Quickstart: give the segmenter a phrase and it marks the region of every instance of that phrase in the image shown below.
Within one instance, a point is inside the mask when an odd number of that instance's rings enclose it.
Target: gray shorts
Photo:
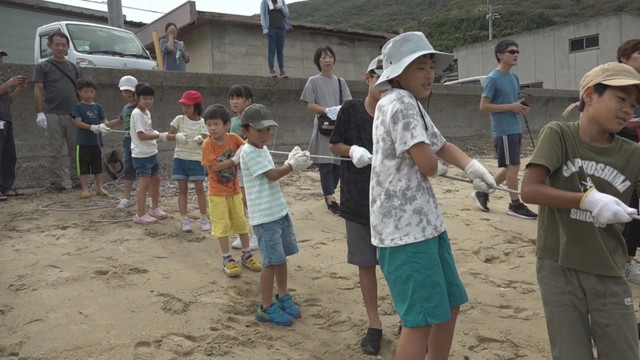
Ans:
[[[370,227],[346,220],[347,250],[347,262],[350,264],[362,267],[373,267],[377,265],[376,247],[371,244],[371,238]]]
[[[624,277],[603,276],[567,268],[551,260],[538,258],[536,266],[537,278],[541,293],[553,359],[593,359],[592,342],[596,345],[599,360],[639,360],[638,342],[638,334],[634,312],[632,294]]]
[[[496,136],[493,141],[498,161],[498,167],[501,168],[511,165],[520,165],[521,147],[521,134],[508,134],[510,135]]]

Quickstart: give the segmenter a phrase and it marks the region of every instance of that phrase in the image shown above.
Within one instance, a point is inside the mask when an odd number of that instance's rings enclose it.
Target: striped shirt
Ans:
[[[250,224],[251,226],[267,223],[280,219],[288,213],[288,207],[282,194],[279,181],[270,181],[264,173],[276,167],[266,147],[259,149],[247,143],[243,148],[241,153],[240,160],[242,170]]]

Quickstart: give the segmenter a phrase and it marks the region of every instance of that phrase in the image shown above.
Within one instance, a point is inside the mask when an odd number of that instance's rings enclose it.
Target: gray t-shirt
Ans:
[[[312,102],[324,107],[330,107],[339,105],[347,100],[351,100],[352,96],[345,80],[340,78],[342,90],[342,100],[341,102],[338,83],[338,79],[335,75],[325,76],[320,73],[309,78],[302,92],[300,99],[307,103]],[[329,150],[329,136],[319,135],[316,115],[314,119],[311,141],[310,140],[309,151],[313,154],[317,155],[334,156]],[[339,164],[339,160],[314,159],[314,163],[330,163]]]
[[[186,52],[186,48],[184,48],[184,43],[180,41],[174,39],[173,51],[167,51],[168,39],[163,37],[160,42],[160,46],[163,53],[164,65],[164,71],[175,71],[186,72],[186,64],[184,56]],[[184,51],[180,51],[181,47]]]
[[[81,69],[75,64],[67,60],[63,62],[54,62],[60,69],[60,70],[50,63],[51,59],[39,63],[36,68],[33,80],[34,83],[42,83],[44,86],[44,112],[47,113],[69,115],[77,102],[76,88],[75,84],[77,81],[83,79],[83,75]],[[61,70],[73,79],[76,79],[74,83],[61,72]]]
[[[0,94],[0,120],[5,121],[12,121],[12,117],[10,109],[10,104],[11,102],[10,97],[11,89],[7,89],[4,93]],[[0,75],[0,85],[8,81]]]

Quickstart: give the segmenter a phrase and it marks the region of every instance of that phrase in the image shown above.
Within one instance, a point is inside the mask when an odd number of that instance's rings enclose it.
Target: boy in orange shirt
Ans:
[[[222,270],[228,277],[235,277],[241,274],[241,270],[230,252],[229,241],[229,234],[239,234],[242,246],[241,264],[253,271],[258,272],[262,270],[261,264],[256,261],[250,249],[250,241],[247,222],[245,216],[241,190],[239,186],[237,175],[237,166],[244,141],[237,135],[232,133],[227,133],[230,125],[230,114],[224,106],[216,104],[208,107],[203,115],[209,134],[209,138],[205,139],[202,145],[202,164],[208,168],[209,190],[209,215],[213,229],[211,234],[218,239],[223,259]]]

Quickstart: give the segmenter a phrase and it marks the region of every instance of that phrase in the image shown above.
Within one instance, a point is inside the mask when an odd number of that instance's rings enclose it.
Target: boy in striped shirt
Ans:
[[[301,316],[300,309],[295,305],[287,287],[287,266],[286,257],[298,253],[298,248],[287,206],[280,188],[279,179],[292,172],[300,171],[308,167],[311,163],[308,152],[303,152],[297,147],[292,150],[284,166],[276,168],[266,146],[271,136],[272,131],[277,125],[268,108],[260,104],[252,104],[244,110],[241,116],[241,125],[243,133],[247,136],[247,143],[243,146],[240,156],[240,163],[243,170],[243,176],[250,223],[257,237],[263,263],[263,268],[260,276],[261,304],[256,313],[256,320],[264,322],[269,322],[282,326],[290,325],[294,319]],[[273,296],[274,278],[277,282],[277,292],[274,303]]]

